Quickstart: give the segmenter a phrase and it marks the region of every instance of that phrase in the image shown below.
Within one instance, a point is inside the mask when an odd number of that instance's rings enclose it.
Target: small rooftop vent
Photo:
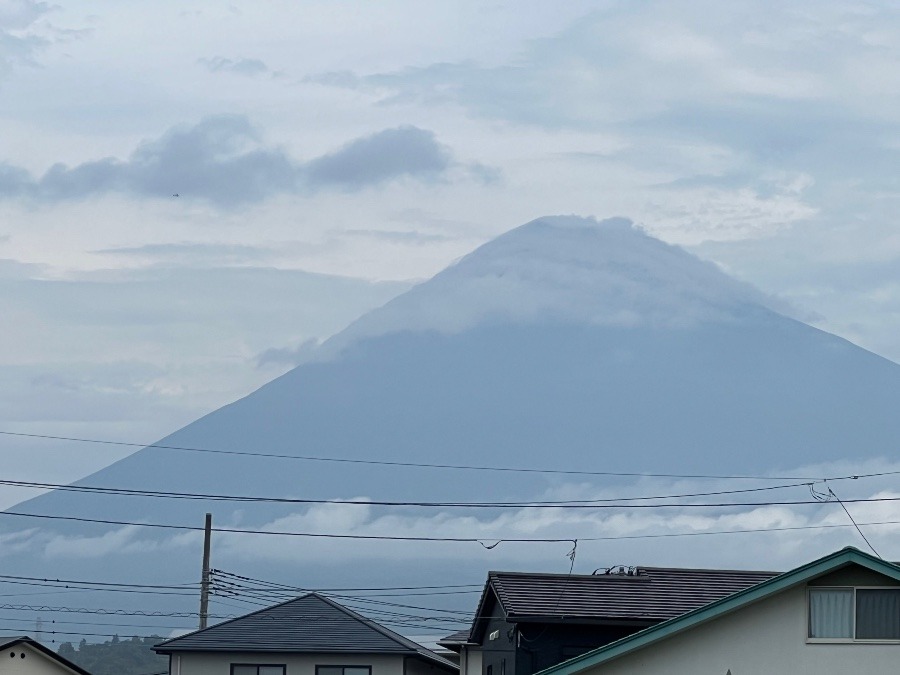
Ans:
[[[643,575],[643,573],[638,567],[634,566],[615,565],[607,568],[598,568],[593,571],[592,575],[616,576],[631,577]]]

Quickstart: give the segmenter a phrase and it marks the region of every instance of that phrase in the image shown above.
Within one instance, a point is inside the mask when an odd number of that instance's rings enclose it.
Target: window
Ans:
[[[316,665],[316,675],[371,675],[371,666],[322,666]]]
[[[286,665],[257,664],[231,664],[231,675],[286,675]]]
[[[900,640],[900,588],[810,588],[809,593],[809,638],[827,640]]]

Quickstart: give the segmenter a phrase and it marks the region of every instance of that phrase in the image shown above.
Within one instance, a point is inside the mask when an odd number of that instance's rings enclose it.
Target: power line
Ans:
[[[193,630],[194,626],[171,626],[152,624],[145,624],[106,622],[74,621],[68,621],[53,619],[45,620],[45,625],[74,625],[103,626],[119,628],[133,628],[137,627],[142,628],[156,628],[162,630]],[[0,617],[0,621],[22,623],[23,619],[19,618]]]
[[[639,509],[644,510],[668,508],[717,508],[820,505],[821,499],[795,500],[775,500],[760,502],[637,503],[617,499],[601,500],[589,503],[543,503],[537,502],[507,503],[417,502],[407,501],[355,500],[296,500],[305,503],[370,506],[427,507],[504,508],[525,509],[534,508],[567,510],[604,509]],[[86,518],[45,514],[28,514],[4,510],[0,515],[12,515],[25,517],[66,520],[112,524],[179,529],[203,530],[199,527]],[[873,497],[843,500],[847,503],[875,503],[900,501],[900,497]],[[261,534],[270,534],[273,532],[227,528],[212,528],[216,531]],[[571,537],[563,539],[541,539],[538,541],[571,541]],[[462,538],[461,541],[479,541],[473,538]],[[801,483],[805,487],[811,487],[812,483]],[[327,536],[321,534],[308,536]]]
[[[454,614],[469,617],[471,612],[413,605],[370,599],[364,596],[360,596],[336,594],[328,594],[328,597],[382,607],[419,610],[433,612],[442,612],[446,614]],[[271,602],[272,594],[244,588],[228,582],[216,581],[214,592],[239,599],[242,594],[255,599]],[[419,615],[410,615],[404,612],[403,616],[414,616],[420,619]],[[370,611],[385,611],[376,607]],[[275,594],[283,596],[284,592]]]
[[[185,590],[184,592],[159,590],[148,590],[124,588],[117,588],[90,586],[85,586],[70,584],[59,585],[52,583],[44,583],[37,581],[22,581],[6,580],[1,583],[16,585],[21,585],[33,587],[54,588],[65,590],[73,589],[83,591],[110,592],[140,594],[163,595],[179,596],[183,597],[196,595],[196,592],[190,592]]]
[[[448,542],[469,543],[479,543],[489,538],[454,537],[404,536],[300,532],[244,529],[237,528],[215,527],[211,529],[216,532],[227,533],[320,538],[367,540]],[[0,511],[0,516],[8,516],[113,525],[128,526],[184,531],[204,531],[203,527],[184,525],[142,522],[44,514],[33,514],[9,511]],[[537,543],[555,543],[572,541],[570,538],[503,538],[506,542]]]
[[[66,613],[89,614],[124,616],[190,618],[198,617],[198,613],[194,612],[143,610],[125,610],[117,608],[95,608],[41,605],[9,604],[0,604],[0,610],[19,611],[24,611],[38,613],[51,613],[55,612]],[[210,618],[230,619],[234,617],[231,615],[210,615]]]
[[[335,539],[462,543],[477,543],[492,549],[497,545],[485,546],[484,541],[512,543],[558,543],[575,541],[575,537],[535,538],[507,537],[448,537],[350,534],[243,529],[217,527],[213,531],[227,533]],[[43,514],[32,514],[8,511],[1,511],[0,516],[7,516],[68,521],[186,531],[203,531],[202,527],[172,524],[152,523]],[[820,525],[779,528],[760,528],[737,530],[710,531],[638,535],[617,535],[588,537],[580,536],[576,538],[580,541],[606,541],[610,540],[742,533],[824,529],[835,527],[850,527],[850,525]],[[797,502],[778,502],[743,504],[731,503],[718,505],[714,504],[688,504],[658,505],[666,507],[760,506],[784,504],[822,504],[818,501],[801,501]],[[900,497],[846,500],[851,503],[898,501]],[[887,525],[900,524],[900,521],[881,521],[862,525]]]
[[[632,472],[621,472],[510,467],[483,465],[473,465],[411,462],[283,454],[168,445],[157,443],[141,443],[7,431],[0,431],[0,435],[38,439],[141,448],[149,448],[173,451],[304,461],[436,469],[570,475],[699,479],[736,480],[790,480],[794,481],[825,480],[825,477],[793,476],[723,475]],[[891,475],[900,472],[896,471],[857,476],[866,477],[878,475]]]
[[[574,500],[543,500],[488,502],[483,501],[475,502],[449,501],[442,502],[322,499],[220,494],[212,493],[192,493],[95,486],[0,479],[0,485],[104,495],[193,500],[298,504],[344,504],[373,506],[435,508],[468,508],[479,509],[502,508],[549,508],[579,505],[586,507],[601,504],[691,498],[749,493],[811,486],[817,482],[801,482],[752,488],[662,495],[649,495],[613,498]]]
[[[352,592],[375,591],[420,590],[433,589],[476,588],[481,589],[484,583],[472,584],[452,584],[409,586],[367,587],[338,587],[313,589],[288,585],[238,574],[213,568],[211,574],[225,576],[245,581],[249,581],[264,584],[286,590],[304,592]]]
[[[78,637],[82,636],[101,637],[114,638],[112,637],[127,638],[137,638],[144,639],[153,638],[166,639],[161,636],[155,635],[143,635],[123,633],[104,633],[80,632],[50,630],[44,629],[41,633],[52,636],[74,636]],[[34,628],[32,626],[23,626],[20,630],[26,632]]]
[[[380,591],[394,591],[409,590],[414,591],[436,589],[461,589],[482,588],[483,584],[453,584],[410,586],[310,588],[291,586],[240,575],[212,568],[211,574],[221,576],[268,585],[276,589],[288,592],[309,592],[328,593]],[[74,584],[91,585],[105,587],[116,587],[146,589],[195,590],[199,587],[199,582],[187,582],[179,584],[140,584],[128,582],[105,582],[80,579],[48,578],[14,575],[0,575],[0,583],[10,583],[6,580],[43,582],[55,584]],[[90,590],[105,590],[103,587]],[[402,592],[396,595],[407,595]]]
[[[835,494],[833,490],[829,487],[828,492],[841,506],[844,511],[859,534],[872,551],[876,557],[883,560],[882,556],[881,556],[864,533],[848,510],[844,502]]]
[[[180,584],[139,584],[127,582],[112,582],[81,580],[45,578],[24,576],[8,575],[4,575],[0,574],[0,581],[8,579],[27,581],[39,581],[56,583],[61,584],[71,583],[80,584],[86,584],[109,587],[120,587],[150,589],[185,589],[199,586],[199,582],[188,582]]]

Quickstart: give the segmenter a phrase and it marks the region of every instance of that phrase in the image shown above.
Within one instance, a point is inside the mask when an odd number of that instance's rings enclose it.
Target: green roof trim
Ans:
[[[853,547],[847,547],[766,581],[677,617],[643,630],[542,671],[535,675],[577,675],[585,670],[622,656],[682,632],[797,585],[852,564],[856,564],[896,580],[900,582],[900,565],[884,561]]]

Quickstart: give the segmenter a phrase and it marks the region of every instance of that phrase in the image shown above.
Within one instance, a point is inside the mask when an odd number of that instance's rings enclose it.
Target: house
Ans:
[[[169,655],[169,675],[457,675],[458,667],[416,643],[316,593],[310,593],[283,603],[154,645],[155,652]]]
[[[456,633],[441,640],[439,644],[460,653],[460,672],[464,675],[529,675],[591,650],[758,584],[777,575],[773,572],[643,567],[615,567],[584,575],[501,572],[490,572],[470,631]]]
[[[540,675],[657,675],[679,673],[698,675],[769,675],[787,672],[791,675],[824,675],[840,673],[900,673],[900,567],[853,548],[846,548],[781,575],[547,669]]]
[[[26,636],[11,638],[0,638],[0,675],[90,675],[90,673],[31,638]]]

